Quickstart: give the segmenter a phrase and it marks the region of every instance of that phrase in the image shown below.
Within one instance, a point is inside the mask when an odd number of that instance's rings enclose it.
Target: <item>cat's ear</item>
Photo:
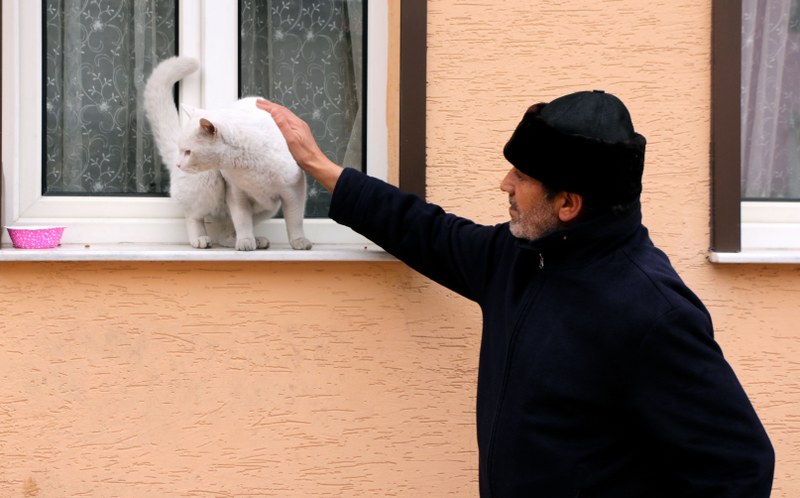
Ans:
[[[207,135],[212,136],[216,136],[217,132],[217,128],[208,120],[204,118],[200,118],[200,127]]]

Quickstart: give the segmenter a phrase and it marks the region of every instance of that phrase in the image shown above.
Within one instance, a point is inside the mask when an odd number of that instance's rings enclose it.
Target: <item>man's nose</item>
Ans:
[[[501,182],[500,184],[500,188],[502,191],[510,193],[513,189],[513,184],[512,186],[511,177],[512,171],[509,171],[505,176]]]

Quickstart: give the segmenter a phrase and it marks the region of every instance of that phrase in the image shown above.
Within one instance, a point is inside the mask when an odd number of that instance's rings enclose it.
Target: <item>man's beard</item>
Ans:
[[[543,237],[557,230],[562,226],[557,214],[553,212],[546,200],[543,200],[542,203],[525,212],[518,211],[515,200],[512,198],[510,200],[511,207],[516,209],[517,216],[511,219],[509,227],[512,234],[519,239],[534,240]]]

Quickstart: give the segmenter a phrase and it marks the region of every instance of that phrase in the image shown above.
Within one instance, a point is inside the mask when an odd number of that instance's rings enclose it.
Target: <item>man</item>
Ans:
[[[645,139],[635,132],[626,106],[611,94],[595,91],[574,93],[530,107],[503,150],[512,167],[500,186],[509,196],[511,221],[497,226],[480,226],[353,170],[343,170],[320,153],[305,123],[280,106],[262,100],[258,105],[273,115],[299,165],[333,192],[330,218],[354,228],[418,271],[479,304],[484,318],[478,380],[477,421],[481,497],[665,497],[725,497],[762,498],[770,495],[775,457],[767,436],[744,391],[713,338],[712,322],[706,308],[678,277],[665,254],[654,247],[641,220],[640,198]]]

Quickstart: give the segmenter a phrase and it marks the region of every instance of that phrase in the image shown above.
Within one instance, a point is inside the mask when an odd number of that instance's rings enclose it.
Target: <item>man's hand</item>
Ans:
[[[264,99],[258,99],[256,104],[259,109],[269,112],[285,138],[290,151],[298,165],[312,176],[328,190],[332,191],[343,169],[328,159],[320,149],[313,136],[307,123],[298,117],[288,109],[284,107]]]

